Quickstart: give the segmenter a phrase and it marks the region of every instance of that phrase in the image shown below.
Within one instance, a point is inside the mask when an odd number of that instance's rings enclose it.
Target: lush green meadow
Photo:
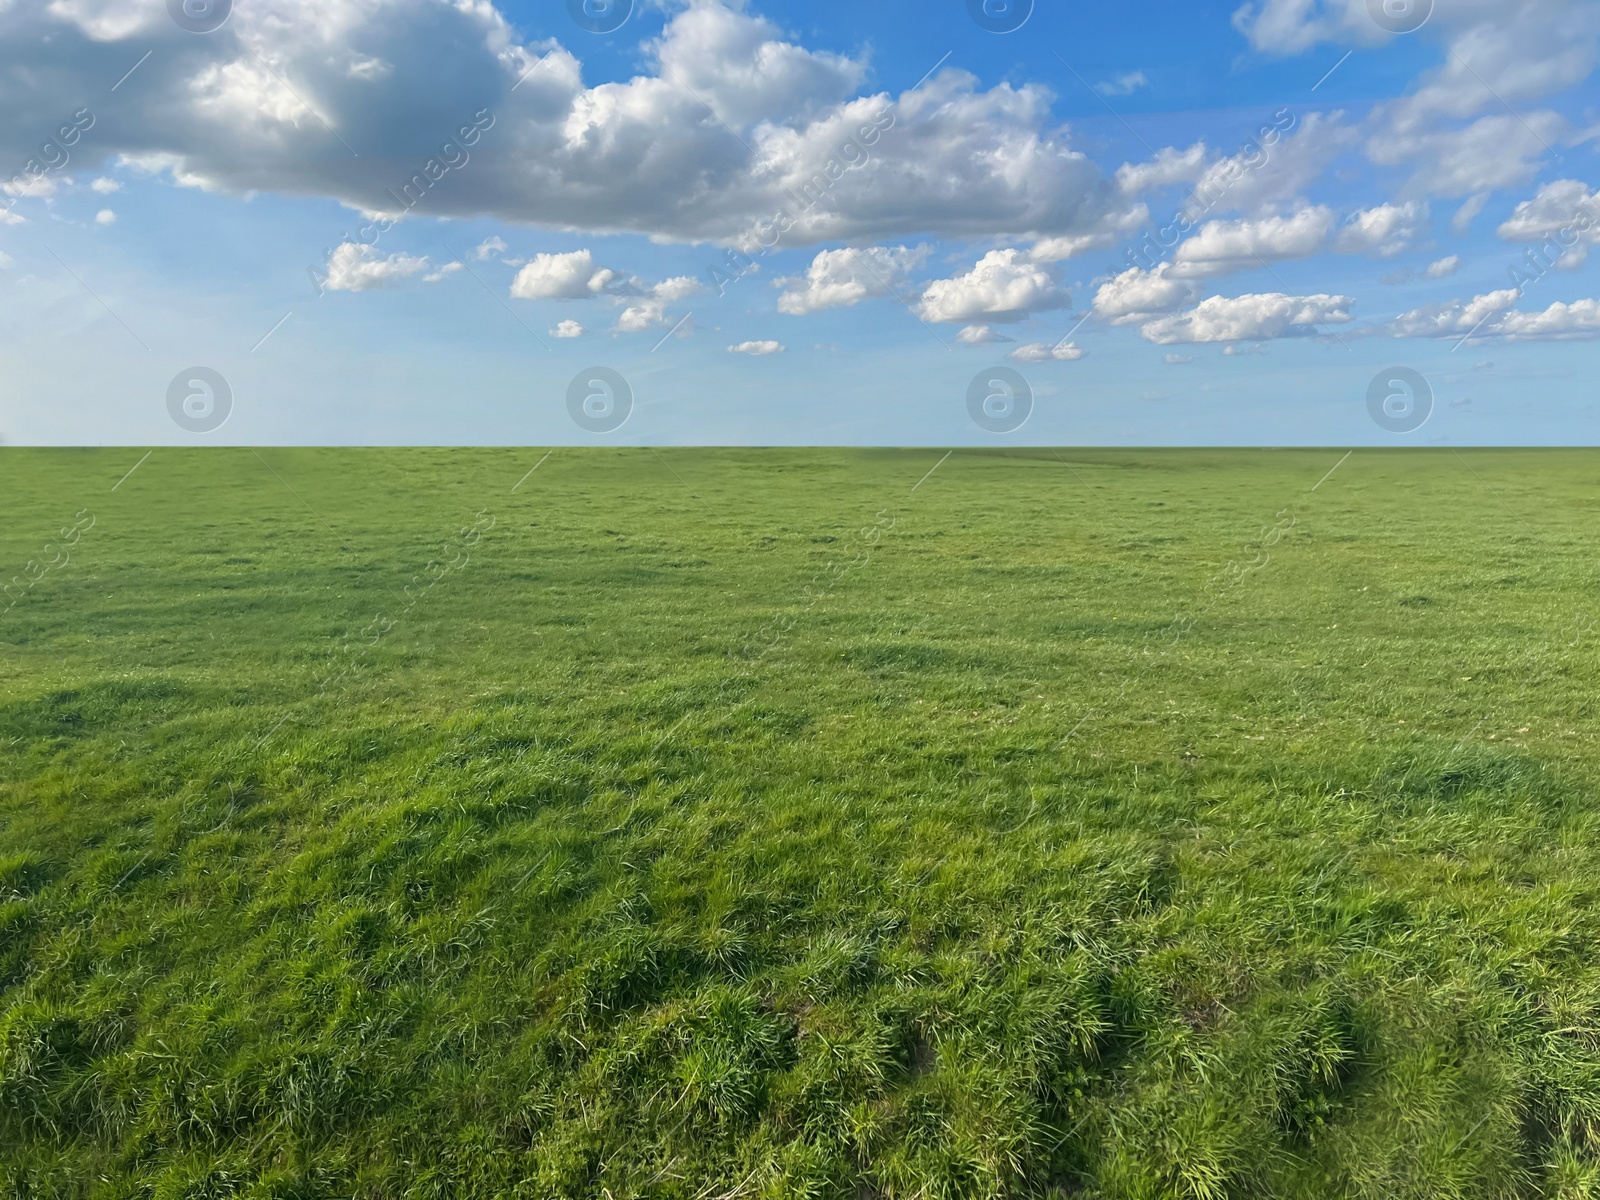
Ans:
[[[1600,1197],[1600,750],[1595,739],[1597,453],[1519,451],[971,451],[160,451],[119,484],[144,451],[0,451],[0,575],[19,577],[0,612],[0,1197],[920,1197]]]

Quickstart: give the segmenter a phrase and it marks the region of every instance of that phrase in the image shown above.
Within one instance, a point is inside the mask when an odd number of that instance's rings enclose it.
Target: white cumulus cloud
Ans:
[[[667,307],[703,290],[699,281],[691,277],[684,276],[670,278],[647,288],[636,280],[630,280],[618,290],[622,295],[632,296],[619,316],[615,327],[618,332],[641,332],[668,324]]]
[[[401,254],[381,255],[372,246],[356,243],[343,243],[333,249],[326,264],[322,285],[326,290],[358,292],[375,289],[430,270],[429,258]]]
[[[1405,188],[1412,193],[1441,197],[1465,197],[1522,184],[1534,176],[1554,143],[1561,142],[1565,121],[1555,113],[1540,111],[1521,116],[1494,114],[1485,116],[1462,128],[1389,129],[1374,135],[1367,144],[1367,156],[1378,165],[1411,168],[1413,173]]]
[[[1172,147],[1165,147],[1158,151],[1152,159],[1138,164],[1128,163],[1119,168],[1114,175],[1120,190],[1130,195],[1157,188],[1197,181],[1205,171],[1210,157],[1210,152],[1205,142],[1200,141],[1183,150]]]
[[[853,306],[863,299],[888,297],[927,256],[929,248],[879,247],[825,250],[815,256],[804,278],[780,281],[788,286],[778,300],[778,310],[788,315],[802,315],[830,308]]]
[[[1139,332],[1148,340],[1160,344],[1259,341],[1315,334],[1319,325],[1346,323],[1353,319],[1349,311],[1354,302],[1351,297],[1323,294],[1301,297],[1274,292],[1233,297],[1213,296],[1203,301],[1192,310],[1155,319],[1142,325]]]
[[[1309,113],[1282,132],[1272,146],[1250,146],[1210,164],[1201,175],[1183,209],[1191,221],[1202,219],[1209,213],[1233,211],[1256,215],[1277,206],[1295,206],[1338,156],[1360,145],[1361,131],[1344,122],[1344,112],[1329,113]]]
[[[1389,203],[1356,212],[1349,217],[1338,233],[1335,245],[1340,252],[1373,254],[1379,257],[1391,257],[1404,251],[1412,241],[1425,232],[1429,216],[1427,204],[1412,201],[1404,204]]]
[[[1571,303],[1555,302],[1542,312],[1510,311],[1495,327],[1496,334],[1513,339],[1532,340],[1588,340],[1600,337],[1600,299],[1579,299]]]
[[[1180,244],[1174,252],[1173,274],[1180,277],[1208,278],[1284,260],[1309,257],[1321,249],[1335,216],[1329,208],[1306,206],[1288,216],[1270,216],[1258,220],[1214,221],[1205,223],[1196,234]]]
[[[923,319],[934,322],[971,322],[980,318],[1001,323],[1020,321],[1032,313],[1065,306],[1070,303],[1070,296],[1058,287],[1051,273],[1016,249],[991,250],[968,272],[952,278],[933,281],[925,288],[918,310]]]
[[[1519,203],[1511,216],[1497,228],[1498,237],[1513,243],[1551,243],[1565,252],[1556,260],[1562,268],[1575,268],[1586,261],[1590,245],[1600,243],[1600,193],[1593,192],[1583,183],[1569,178],[1548,183],[1541,187],[1533,198]]]
[[[141,68],[93,130],[95,154],[211,192],[333,198],[360,214],[495,218],[550,229],[731,244],[782,215],[786,246],[901,241],[915,236],[1030,239],[1087,234],[1129,205],[1056,116],[1048,85],[1006,82],[984,89],[976,76],[948,64],[907,92],[866,91],[866,58],[811,48],[735,0],[701,0],[671,7],[660,35],[639,47],[637,73],[624,81],[585,82],[596,70],[577,56],[596,44],[580,35],[529,43],[490,0],[271,0],[235,6],[228,22],[210,35],[180,38],[156,0],[0,3],[0,157],[26,163],[42,135],[135,61]],[[372,242],[352,232],[340,242]],[[50,71],[37,69],[46,47]]]
[[[591,250],[583,250],[556,254],[540,253],[519,270],[513,281],[510,294],[513,298],[534,300],[547,299],[580,299],[600,295],[617,277],[616,272],[608,268],[597,268]]]
[[[1429,306],[1408,311],[1390,323],[1389,330],[1395,337],[1460,337],[1479,330],[1496,315],[1511,307],[1521,297],[1518,289],[1504,289],[1478,296],[1469,301],[1454,301],[1447,304]]]
[[[1522,296],[1517,289],[1505,289],[1461,301],[1414,310],[1391,321],[1388,332],[1397,337],[1426,337],[1522,340],[1540,341],[1589,340],[1600,338],[1600,299],[1581,299],[1571,302],[1554,302],[1542,311],[1521,311],[1512,307]]]
[[[1202,290],[1202,284],[1195,279],[1178,275],[1170,263],[1162,263],[1151,269],[1130,268],[1101,285],[1095,296],[1094,309],[1097,316],[1114,324],[1135,323],[1147,315],[1180,307],[1198,300]]]

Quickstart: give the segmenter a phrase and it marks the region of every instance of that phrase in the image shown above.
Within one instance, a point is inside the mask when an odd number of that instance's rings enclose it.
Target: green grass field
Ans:
[[[16,577],[0,613],[0,1197],[845,1197],[1600,1197],[1600,752],[1595,739],[1597,452],[1355,452],[1305,451],[724,451],[472,451],[157,450],[118,485],[144,451],[0,451],[0,573]]]

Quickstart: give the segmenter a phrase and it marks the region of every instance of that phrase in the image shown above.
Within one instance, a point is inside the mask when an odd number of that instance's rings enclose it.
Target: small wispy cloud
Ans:
[[[1141,69],[1115,76],[1112,80],[1103,81],[1095,85],[1095,89],[1105,96],[1126,96],[1141,88],[1149,87],[1149,80]]]
[[[1008,356],[1014,360],[1026,362],[1075,361],[1084,357],[1085,351],[1073,343],[1049,345],[1042,343],[1032,343],[1018,347]]]
[[[504,255],[508,247],[506,242],[498,236],[492,236],[479,244],[473,251],[473,257],[478,261],[483,262],[496,255]]]

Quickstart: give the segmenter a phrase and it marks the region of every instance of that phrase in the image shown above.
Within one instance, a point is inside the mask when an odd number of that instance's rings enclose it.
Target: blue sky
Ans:
[[[640,2],[613,33],[583,29],[564,4],[407,0],[240,0],[217,28],[214,1],[36,0],[0,8],[0,360],[0,436],[9,444],[1371,444],[1592,443],[1600,287],[1587,251],[1600,236],[1600,93],[1594,85],[1600,6],[1580,0],[1281,0],[1086,6],[1038,1],[1019,29],[992,32],[959,0],[911,4]]]

